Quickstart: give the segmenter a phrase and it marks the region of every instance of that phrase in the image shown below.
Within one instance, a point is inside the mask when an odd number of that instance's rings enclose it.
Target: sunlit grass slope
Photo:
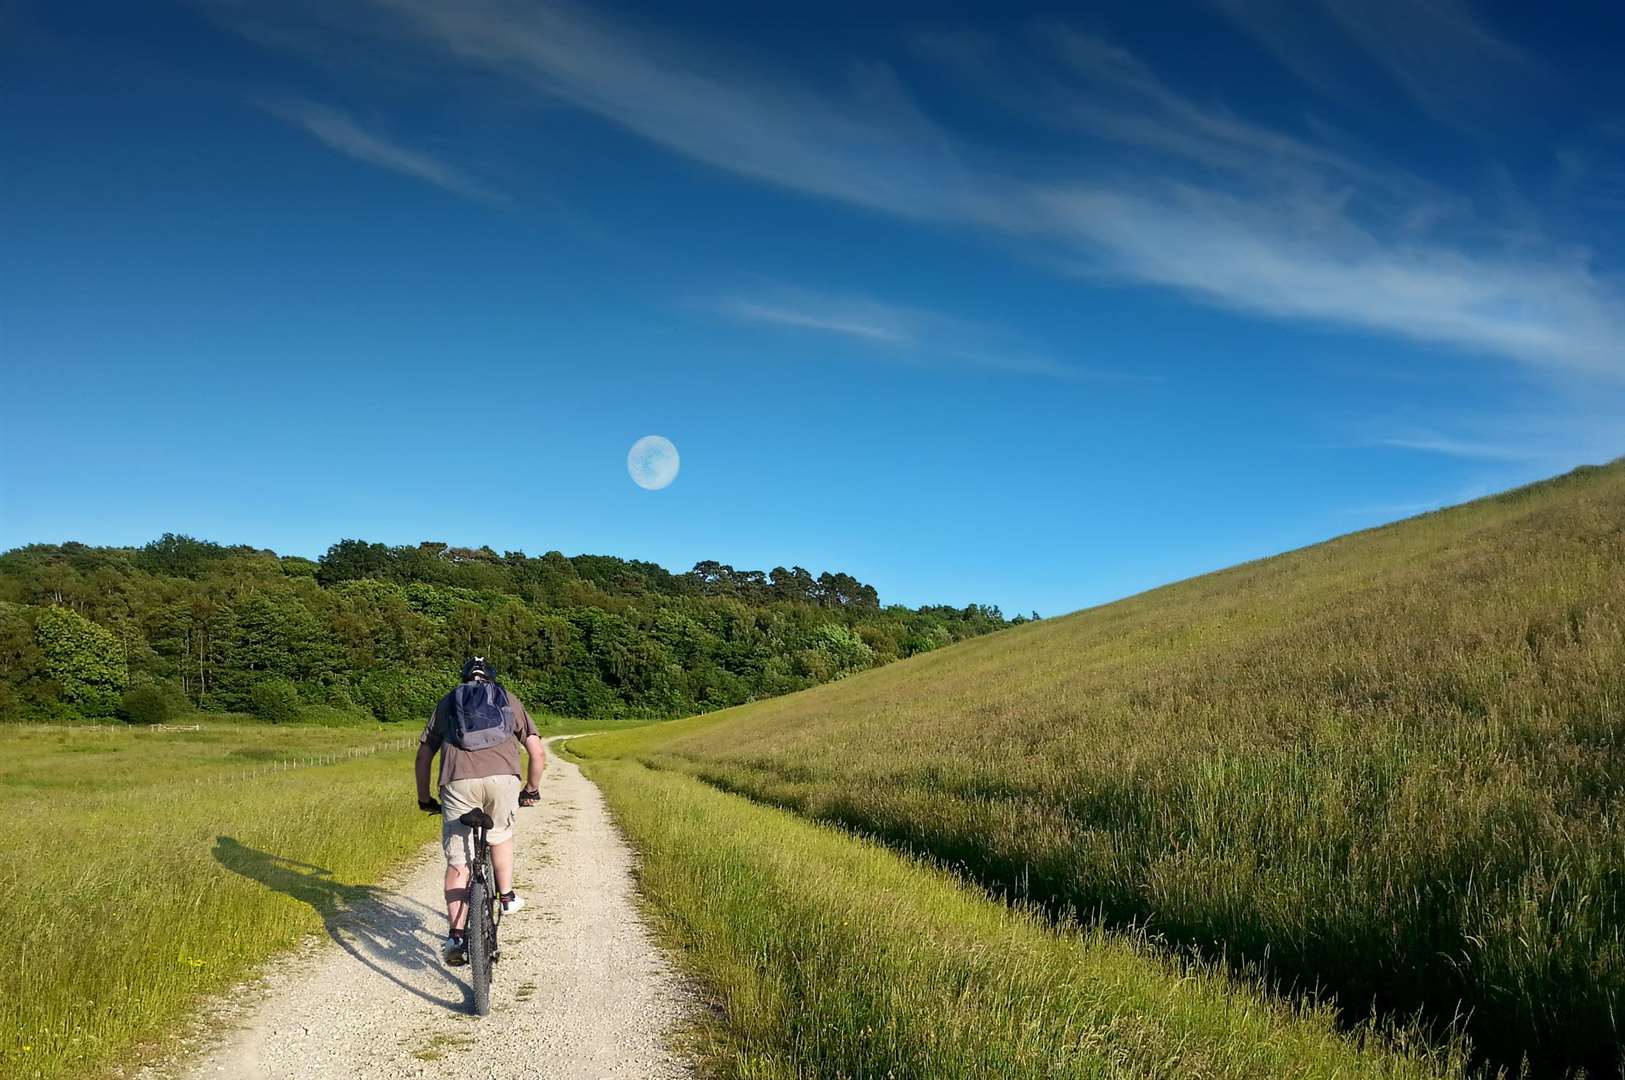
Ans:
[[[1465,1011],[1478,1048],[1501,1063],[1529,1055],[1540,1074],[1579,1064],[1613,1076],[1625,1017],[1625,828],[1625,468],[1616,463],[935,652],[820,688],[620,740],[643,760],[949,861],[982,882],[1118,923],[1140,921],[1172,942],[1267,965],[1272,977],[1334,991],[1350,1013],[1420,1009],[1438,1022]]]
[[[386,869],[437,835],[436,822],[415,809],[410,774],[412,732],[212,723],[197,731],[4,725],[0,773],[0,911],[0,1077],[83,1076],[185,1026],[202,994],[226,987],[275,950],[291,945],[362,898]]]
[[[867,842],[716,790],[683,775],[646,769],[633,761],[592,758],[587,767],[640,852],[640,886],[661,924],[720,1008],[703,1046],[713,1074],[757,1080],[882,1077],[928,1080],[1063,1080],[1067,1078],[1402,1078],[1461,1076],[1460,1057],[1339,1030],[1329,1009],[1293,1006],[1254,992],[1201,965],[1174,965],[1132,942],[1100,932],[1056,932],[1041,918],[1012,909],[941,872]],[[597,753],[595,738],[582,751]]]

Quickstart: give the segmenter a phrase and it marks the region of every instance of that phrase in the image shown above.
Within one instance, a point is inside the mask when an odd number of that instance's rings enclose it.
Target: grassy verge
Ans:
[[[1402,1047],[1365,1031],[1340,1035],[1332,1011],[1254,994],[1205,966],[1179,966],[1103,931],[1055,932],[1043,920],[987,898],[945,874],[876,845],[715,790],[688,777],[603,755],[646,739],[647,734],[572,741],[572,745],[642,856],[640,887],[693,970],[721,1004],[721,1024],[711,1033],[710,1058],[722,1076],[763,1080],[799,1077],[990,1078],[1151,1077],[1227,1078],[1436,1077],[1461,1075],[1460,1055]]]
[[[116,1060],[127,1061],[183,1023],[202,994],[227,988],[269,955],[300,940],[357,900],[391,866],[437,835],[436,822],[414,809],[410,777],[413,731],[205,722],[199,731],[7,726],[0,731],[8,750],[0,764],[0,815],[8,824],[0,849],[0,956],[0,1075],[12,1077],[80,1076]]]
[[[657,730],[667,722],[644,719],[608,719],[571,718],[537,714],[534,719],[540,735],[544,738],[560,735],[574,735],[589,732],[625,732],[643,729]]]

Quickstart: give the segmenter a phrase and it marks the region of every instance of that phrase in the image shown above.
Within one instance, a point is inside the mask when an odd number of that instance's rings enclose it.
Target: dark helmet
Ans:
[[[484,656],[475,656],[468,659],[463,666],[461,676],[463,682],[469,682],[477,678],[482,678],[488,681],[495,681],[496,671],[495,667]]]

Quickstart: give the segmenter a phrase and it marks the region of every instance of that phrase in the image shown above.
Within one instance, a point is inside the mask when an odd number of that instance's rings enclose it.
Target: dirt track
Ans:
[[[678,1078],[692,1075],[667,1044],[690,999],[652,942],[636,906],[629,849],[609,819],[600,794],[575,766],[551,754],[539,807],[521,811],[515,881],[530,905],[503,924],[503,956],[496,973],[491,1016],[473,1018],[465,968],[447,969],[438,956],[445,925],[441,892],[443,863],[436,843],[392,886],[347,891],[353,902],[328,922],[330,939],[309,954],[281,964],[250,996],[256,1004],[227,1010],[228,1034],[200,1053],[144,1076],[295,1078],[477,1077],[504,1080],[524,1078]]]

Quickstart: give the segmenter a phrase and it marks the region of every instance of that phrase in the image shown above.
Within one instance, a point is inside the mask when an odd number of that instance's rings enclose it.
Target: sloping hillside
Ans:
[[[1334,991],[1348,1012],[1422,1009],[1438,1022],[1470,1010],[1469,1029],[1481,1052],[1502,1063],[1529,1054],[1539,1075],[1580,1064],[1613,1076],[1625,1017],[1625,829],[1625,465],[1615,463],[960,645],[790,696],[668,726],[641,758],[943,859],[984,883],[1118,923],[1147,922],[1172,943],[1267,966],[1272,978]]]

